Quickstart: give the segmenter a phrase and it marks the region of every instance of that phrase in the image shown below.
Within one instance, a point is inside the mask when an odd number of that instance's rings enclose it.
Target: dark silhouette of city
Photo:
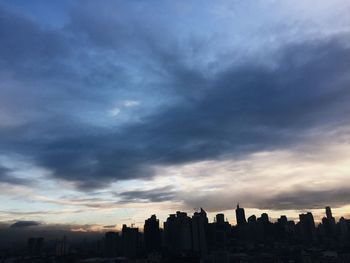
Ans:
[[[337,223],[329,206],[325,208],[325,216],[317,225],[311,212],[300,214],[298,223],[283,215],[274,222],[270,220],[268,214],[264,213],[257,217],[253,215],[247,218],[244,210],[238,203],[235,211],[237,225],[231,225],[222,213],[216,215],[214,222],[210,223],[205,211],[202,207],[191,216],[184,212],[178,211],[167,218],[162,227],[156,215],[151,215],[144,223],[143,231],[136,227],[124,225],[119,233],[109,231],[99,238],[90,240],[84,239],[78,242],[71,243],[66,236],[52,242],[47,241],[44,237],[29,237],[26,248],[2,248],[0,262],[206,262],[210,263],[261,262],[350,262],[350,220],[341,217]]]

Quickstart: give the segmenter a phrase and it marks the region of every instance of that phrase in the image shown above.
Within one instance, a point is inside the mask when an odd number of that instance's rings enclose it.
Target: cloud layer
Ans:
[[[36,226],[40,225],[40,223],[35,221],[18,221],[14,223],[9,227],[14,228],[23,228],[27,227]]]
[[[257,17],[266,27],[264,34],[254,25],[245,20],[232,30],[226,25],[239,20],[231,15],[239,10],[248,10],[253,13],[268,7],[260,3],[253,7],[250,3],[230,5],[223,1],[214,8],[203,5],[198,11],[195,4],[161,4],[156,8],[168,12],[166,16],[144,4],[113,2],[98,3],[89,0],[84,6],[77,4],[66,7],[66,19],[53,26],[28,13],[24,13],[13,7],[0,6],[0,77],[2,84],[0,92],[0,156],[7,156],[7,161],[0,162],[0,183],[31,186],[31,180],[18,175],[11,162],[19,158],[46,171],[44,178],[71,183],[78,191],[91,192],[109,187],[114,183],[138,180],[148,182],[169,175],[159,173],[159,167],[181,167],[193,163],[249,160],[254,153],[286,151],[298,153],[301,145],[317,144],[326,135],[331,141],[339,139],[338,135],[327,136],[336,129],[343,136],[349,124],[350,100],[350,58],[349,29],[345,18],[337,23],[317,26],[312,23],[317,16],[307,9],[308,17],[293,17],[294,23],[286,23],[278,14],[288,15],[283,10],[293,7],[269,4],[276,13],[272,20],[262,15]],[[244,198],[249,206],[270,209],[312,207],[316,200],[337,205],[349,203],[344,194],[348,189],[313,189],[280,192],[261,203],[241,194],[225,196],[222,207],[209,204],[211,210],[228,207],[225,203],[232,198]],[[167,186],[159,184],[155,188],[114,191],[115,202],[182,202],[188,207],[212,198],[208,192],[199,193],[197,200],[180,187]],[[322,2],[315,12],[327,21]],[[225,178],[241,177],[234,171]],[[334,6],[331,13],[335,15],[342,11]],[[349,7],[345,2],[339,1],[345,10]],[[204,26],[208,28],[207,32],[200,29]],[[310,8],[300,3],[300,8]],[[207,17],[207,22],[198,22]],[[257,39],[248,39],[255,34]]]

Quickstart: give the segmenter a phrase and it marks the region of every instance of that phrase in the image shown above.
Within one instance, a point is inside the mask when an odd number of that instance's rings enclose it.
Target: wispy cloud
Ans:
[[[134,107],[140,105],[139,101],[131,100],[125,100],[124,102],[123,100],[123,105],[126,107]]]

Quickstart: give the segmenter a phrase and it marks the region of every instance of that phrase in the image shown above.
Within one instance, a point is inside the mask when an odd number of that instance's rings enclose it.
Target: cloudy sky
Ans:
[[[295,219],[301,211],[310,211],[322,216],[324,206],[331,205],[336,216],[348,214],[350,206],[350,25],[350,2],[346,0],[323,0],[313,1],[297,0],[141,1],[43,1],[10,0],[0,2],[0,194],[1,201],[0,221],[5,222],[81,225],[100,225],[141,224],[144,219],[155,212],[163,221],[169,213],[180,209],[191,213],[200,206],[210,212],[210,217],[224,210],[230,222],[234,223],[234,208],[237,202],[246,208],[246,215],[267,211],[272,218],[283,213]]]

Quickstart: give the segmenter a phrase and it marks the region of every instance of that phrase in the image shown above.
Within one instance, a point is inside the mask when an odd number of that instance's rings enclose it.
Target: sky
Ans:
[[[350,102],[350,2],[345,0],[328,1],[288,0],[149,1],[89,1],[1,0],[0,8],[0,223],[22,227],[62,224],[74,230],[114,228],[133,223],[142,226],[145,219],[155,213],[163,222],[169,214],[179,210],[192,213],[201,206],[208,212],[210,221],[218,212],[224,212],[230,223],[235,223],[234,209],[237,203],[246,208],[246,216],[268,212],[272,220],[282,214],[296,220],[302,211],[312,211],[317,219],[324,215],[324,206],[330,205],[336,217],[350,215]]]

